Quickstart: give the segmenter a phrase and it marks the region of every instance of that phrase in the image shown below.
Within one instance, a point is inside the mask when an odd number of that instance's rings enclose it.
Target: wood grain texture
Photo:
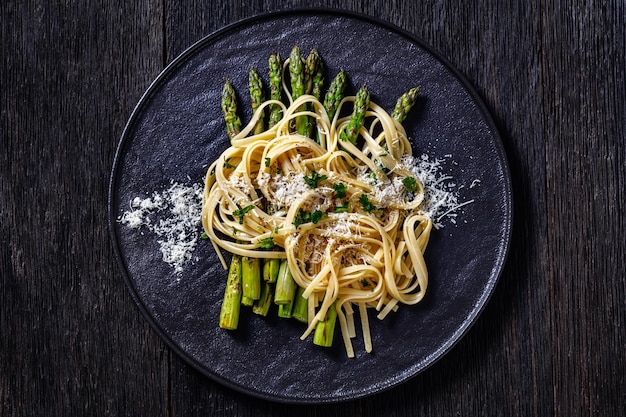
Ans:
[[[3,58],[0,69],[0,416],[293,416],[529,416],[620,416],[626,403],[626,252],[625,225],[626,177],[626,11],[622,1],[592,1],[575,9],[557,2],[479,1],[460,5],[450,1],[272,1],[249,3],[182,1],[109,2],[95,7],[75,0],[0,2],[0,40]],[[513,178],[515,220],[513,242],[504,274],[486,309],[471,331],[439,362],[406,383],[370,398],[338,404],[303,407],[273,403],[242,395],[204,377],[169,350],[136,309],[116,262],[107,229],[108,178],[119,138],[136,102],[159,72],[190,45],[214,31],[248,16],[306,5],[340,8],[374,16],[411,32],[440,51],[474,85],[492,113],[503,138]]]

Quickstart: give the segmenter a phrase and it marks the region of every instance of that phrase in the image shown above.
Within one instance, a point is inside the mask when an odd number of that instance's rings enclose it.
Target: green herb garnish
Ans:
[[[313,189],[318,187],[318,183],[327,179],[327,175],[319,175],[316,171],[312,171],[310,176],[304,176],[304,180],[309,187]]]
[[[403,178],[402,182],[406,189],[411,192],[416,192],[417,190],[417,182],[415,178],[413,177],[407,177]]]
[[[334,185],[333,183],[333,188],[335,191],[335,197],[341,199],[345,198],[346,196],[347,186],[341,183],[335,183]]]
[[[231,158],[225,158],[224,161],[223,167],[227,169],[234,168],[236,167],[230,163]]]
[[[256,207],[253,205],[249,205],[244,208],[238,209],[233,212],[233,215],[238,218],[239,218],[239,223],[243,225],[244,216],[250,211]]]
[[[297,228],[302,224],[308,222],[310,218],[310,213],[301,209],[299,209],[294,218],[293,225]]]
[[[361,194],[359,200],[361,204],[364,211],[369,213],[376,210],[376,208],[369,200],[369,198],[367,194]]]
[[[271,249],[275,246],[274,241],[272,236],[265,238],[260,240],[259,243],[261,248],[266,249]]]
[[[310,221],[315,224],[317,224],[322,218],[326,217],[326,214],[323,212],[319,210],[316,210],[312,212],[310,216]]]
[[[299,209],[293,221],[293,225],[297,228],[302,224],[311,222],[316,224],[323,218],[328,216],[320,210],[316,210],[312,212],[307,211],[302,209]]]

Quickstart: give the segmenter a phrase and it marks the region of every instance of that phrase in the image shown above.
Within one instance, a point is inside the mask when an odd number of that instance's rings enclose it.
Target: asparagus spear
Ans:
[[[319,54],[316,49],[313,49],[307,58],[305,69],[305,77],[307,84],[307,92],[313,96],[320,101],[321,97],[324,80],[323,71],[324,73],[324,64]],[[312,117],[307,117],[307,128],[306,137],[314,138],[315,119]]]
[[[282,59],[279,53],[271,55],[268,60],[269,74],[270,99],[280,101],[282,98]],[[277,259],[266,259],[263,264],[263,278],[266,282],[275,283],[277,278],[281,260]],[[280,121],[282,117],[282,108],[276,104],[271,104],[270,109],[269,121],[268,123],[270,128]]]
[[[256,112],[259,107],[265,100],[263,89],[262,81],[259,75],[255,69],[251,68],[249,72],[249,90],[251,101],[251,105],[253,113]],[[256,134],[262,133],[265,129],[265,118],[263,113],[255,125],[253,132]]]
[[[336,320],[337,318],[336,303],[334,302],[329,308],[327,312],[324,321],[317,322],[316,326],[313,339],[313,344],[324,347],[328,347],[332,346],[333,339]]]
[[[260,298],[261,289],[260,268],[260,259],[245,256],[242,260],[242,285],[243,289],[242,298],[242,304],[250,306],[254,303],[254,301]]]
[[[228,79],[226,79],[223,89],[221,107],[226,125],[226,130],[229,137],[231,139],[241,130],[242,124],[241,120],[237,113],[237,103],[235,91]]]
[[[280,259],[266,259],[263,264],[262,276],[264,281],[268,283],[275,283],[277,279],[281,262]]]
[[[342,140],[351,142],[352,144],[356,144],[359,132],[363,124],[366,112],[369,106],[370,96],[367,86],[363,85],[357,93],[354,103],[353,113],[347,127],[341,131],[340,138]]]
[[[311,94],[316,98],[321,101],[322,91],[324,85],[323,68],[319,68],[317,73],[313,80],[313,84]]]
[[[222,303],[220,317],[220,327],[231,330],[237,328],[239,318],[242,295],[242,259],[240,255],[233,254],[232,257],[225,291]],[[235,92],[229,80],[226,79],[223,89],[222,96],[221,107],[226,125],[226,132],[231,140],[241,129],[242,124],[237,112],[237,104]]]
[[[326,110],[330,120],[332,121],[339,105],[344,96],[344,92],[347,82],[346,76],[344,71],[340,70],[331,83],[324,97],[323,105]],[[318,143],[321,143],[320,133],[317,131],[316,139]]]
[[[401,124],[406,118],[409,112],[414,105],[416,101],[419,91],[419,87],[414,87],[399,97],[391,116]]]
[[[232,330],[237,328],[239,319],[242,293],[241,282],[241,256],[233,255],[229,269],[226,287],[221,308],[219,326],[222,328]]]
[[[302,296],[303,292],[304,292],[304,288],[298,286],[296,292],[295,300],[293,304],[292,317],[299,321],[303,323],[308,323],[308,300]]]
[[[312,49],[307,58],[305,64],[305,73],[306,93],[314,95],[317,94],[318,100],[321,91],[323,80],[323,63],[319,54],[316,49]]]
[[[292,89],[291,93],[293,100],[298,98],[305,93],[304,65],[303,64],[299,47],[296,45],[292,50],[290,56],[289,69],[290,75],[291,89]]]
[[[294,305],[294,299],[290,302],[285,304],[279,304],[278,307],[277,315],[281,318],[292,318],[292,313]]]
[[[255,300],[259,299],[261,291],[261,263],[260,259],[251,257],[243,257],[242,262],[242,283],[243,289],[242,300],[242,304],[248,306],[252,306]],[[251,68],[249,72],[249,90],[252,112],[254,113],[265,100],[261,78],[255,69]],[[263,115],[255,124],[254,131],[255,134],[261,133],[266,129]]]
[[[279,273],[277,278],[274,298],[274,302],[279,305],[282,304],[289,304],[293,302],[296,291],[297,285],[294,281],[288,266],[288,264],[285,260],[281,262]]]
[[[276,53],[271,55],[268,62],[269,70],[269,75],[270,99],[280,101],[282,98],[282,60],[280,54]],[[269,127],[273,127],[282,118],[282,110],[280,106],[276,104],[272,104],[270,107]]]
[[[253,313],[264,316],[266,316],[272,303],[274,294],[273,285],[267,282],[263,282],[261,289],[260,298],[254,302],[253,309]]]
[[[306,87],[305,70],[299,47],[296,45],[292,50],[290,56],[289,68],[291,87],[291,94],[294,101],[306,93]],[[296,117],[296,131],[301,134],[307,137],[307,117],[303,116]],[[306,106],[297,110],[305,110]]]
[[[339,104],[344,97],[344,93],[347,83],[347,79],[344,70],[340,70],[340,71],[335,77],[329,86],[324,98],[324,107],[326,110],[330,119],[333,119],[339,105]]]

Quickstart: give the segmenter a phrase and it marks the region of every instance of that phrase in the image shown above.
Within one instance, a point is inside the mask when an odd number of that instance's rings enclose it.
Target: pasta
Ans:
[[[231,139],[231,145],[209,166],[205,181],[202,217],[203,227],[226,269],[223,251],[247,257],[286,259],[294,281],[301,287],[308,304],[308,323],[302,335],[304,340],[326,316],[331,307],[335,307],[347,356],[355,356],[351,339],[356,335],[354,314],[358,314],[366,352],[373,350],[367,309],[376,309],[379,320],[402,304],[411,305],[423,300],[428,284],[428,273],[423,254],[427,246],[433,221],[421,208],[424,200],[424,187],[411,169],[412,149],[403,126],[380,106],[370,101],[357,143],[342,140],[340,133],[347,127],[355,96],[344,97],[331,120],[322,103],[312,95],[301,95],[288,106],[277,100],[267,100],[257,109],[249,123]],[[281,105],[283,117],[275,126],[257,134],[252,133],[256,123],[269,105]],[[318,137],[313,139],[294,132],[294,121],[303,115],[314,121]]]

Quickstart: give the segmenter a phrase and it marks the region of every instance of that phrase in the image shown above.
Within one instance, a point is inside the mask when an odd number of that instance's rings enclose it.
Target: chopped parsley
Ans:
[[[361,194],[359,200],[361,204],[364,211],[369,213],[376,210],[376,208],[369,200],[369,198],[367,194]]]
[[[244,216],[250,211],[256,207],[253,205],[249,205],[244,208],[238,209],[233,212],[233,215],[238,218],[239,218],[239,223],[243,225]]]
[[[271,159],[270,157],[266,157],[265,160],[265,167],[270,167],[271,163]]]
[[[327,216],[325,213],[320,210],[316,210],[312,212],[307,211],[302,209],[299,209],[293,221],[293,225],[297,228],[302,224],[311,222],[316,224],[323,218]]]
[[[335,197],[341,199],[345,198],[346,196],[347,187],[345,184],[339,183],[335,183],[334,185],[333,183],[333,188],[335,191]]]
[[[274,246],[274,241],[272,236],[265,238],[260,240],[259,243],[261,248],[264,249],[272,249]]]
[[[201,239],[205,239],[203,240],[209,239],[209,237],[207,233],[206,232],[202,232],[201,237]]]
[[[316,171],[312,171],[310,176],[304,176],[304,180],[307,185],[311,188],[313,189],[318,187],[318,183],[327,179],[327,175],[319,175]]]
[[[301,209],[299,209],[294,219],[293,224],[297,229],[301,224],[302,224],[307,222],[310,217],[310,213],[305,211]]]
[[[411,192],[416,192],[417,190],[417,182],[415,178],[413,177],[407,177],[403,178],[402,182],[406,189]]]
[[[310,220],[312,223],[317,224],[322,218],[326,217],[326,214],[323,212],[319,210],[316,210],[311,213]]]
[[[231,158],[225,158],[224,161],[223,167],[227,169],[234,168],[236,167],[230,163]]]

